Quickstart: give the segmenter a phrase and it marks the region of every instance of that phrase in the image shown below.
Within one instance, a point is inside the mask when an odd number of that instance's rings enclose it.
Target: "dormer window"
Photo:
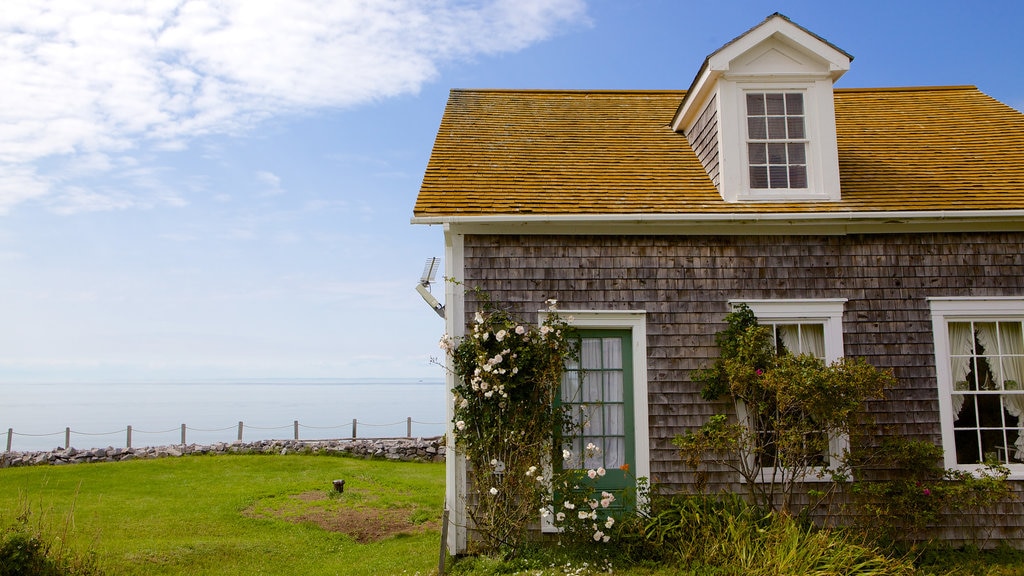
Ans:
[[[841,200],[833,84],[850,66],[851,56],[779,14],[774,14],[757,26],[709,55],[687,92],[671,124],[673,130],[684,132],[691,147],[725,202],[833,202]]]
[[[806,148],[807,144],[803,93],[747,92],[746,97],[748,166],[751,189],[806,189],[808,185]]]

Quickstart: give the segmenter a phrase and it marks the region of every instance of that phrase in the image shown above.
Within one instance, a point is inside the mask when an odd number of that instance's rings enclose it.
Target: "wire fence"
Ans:
[[[267,432],[281,431],[291,429],[291,439],[301,440],[301,431],[306,430],[326,431],[348,429],[348,423],[332,426],[317,426],[303,425],[296,419],[292,424],[273,427],[264,427],[247,425],[242,421],[227,427],[210,429],[189,427],[185,424],[164,430],[141,430],[130,425],[118,430],[96,433],[77,431],[67,427],[62,431],[41,434],[19,433],[10,428],[7,429],[6,452],[12,452],[15,437],[36,438],[57,437],[63,435],[65,449],[72,447],[72,436],[97,437],[122,435],[126,448],[133,448],[133,435],[148,435],[152,436],[173,434],[180,431],[180,445],[188,445],[189,432],[208,434],[217,434],[237,430],[236,440],[242,443],[246,431]],[[403,420],[390,423],[369,423],[351,419],[351,439],[358,438],[360,427],[367,427],[379,432],[386,428],[393,429],[405,423],[405,437],[413,438],[414,425],[440,427],[444,422],[428,422],[416,421],[411,416]],[[390,434],[364,437],[400,437],[400,434]],[[267,439],[267,434],[260,434],[260,439]],[[335,440],[342,437],[335,435]],[[221,435],[221,441],[225,441]]]

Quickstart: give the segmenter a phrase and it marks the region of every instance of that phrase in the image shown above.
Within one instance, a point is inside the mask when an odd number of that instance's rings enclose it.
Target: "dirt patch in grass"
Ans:
[[[375,542],[399,535],[410,535],[433,529],[438,529],[440,524],[437,520],[414,522],[416,509],[410,507],[385,509],[346,506],[343,502],[317,491],[293,495],[288,497],[265,500],[247,509],[244,514],[250,517],[274,518],[297,524],[310,523],[328,531],[346,534],[359,543]]]

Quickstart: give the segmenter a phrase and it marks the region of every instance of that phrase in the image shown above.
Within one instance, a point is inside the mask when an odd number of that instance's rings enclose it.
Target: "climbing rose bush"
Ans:
[[[517,322],[508,313],[489,307],[475,315],[468,334],[457,341],[445,335],[440,345],[451,358],[456,377],[453,424],[455,447],[466,458],[470,501],[467,507],[475,544],[484,551],[514,555],[524,541],[529,527],[544,515],[554,515],[551,494],[553,486],[549,472],[552,462],[559,462],[561,440],[556,435],[572,434],[574,424],[557,401],[566,360],[578,358],[578,342],[567,323],[553,311],[539,327]]]

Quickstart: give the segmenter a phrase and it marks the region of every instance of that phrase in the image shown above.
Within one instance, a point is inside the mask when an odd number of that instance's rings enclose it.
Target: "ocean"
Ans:
[[[11,451],[36,451],[65,447],[66,429],[71,428],[70,443],[73,448],[126,447],[128,425],[132,428],[131,446],[136,447],[180,444],[182,423],[188,445],[237,441],[240,421],[244,441],[294,438],[294,422],[299,421],[299,439],[351,438],[353,418],[357,421],[357,436],[367,438],[406,436],[408,418],[412,418],[412,435],[418,437],[440,436],[445,430],[444,381],[438,380],[386,379],[343,380],[277,379],[255,381],[219,381],[176,383],[94,383],[0,384],[0,451],[4,450],[11,429]]]

